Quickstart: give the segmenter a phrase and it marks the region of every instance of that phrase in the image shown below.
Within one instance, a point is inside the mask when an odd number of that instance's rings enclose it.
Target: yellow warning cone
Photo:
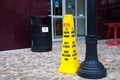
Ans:
[[[64,17],[64,23],[63,32],[62,47],[62,53],[60,67],[59,65],[58,72],[59,72],[71,74],[75,74],[77,71],[79,66],[78,55],[76,47],[76,39],[74,27],[73,15],[71,14],[66,14]]]

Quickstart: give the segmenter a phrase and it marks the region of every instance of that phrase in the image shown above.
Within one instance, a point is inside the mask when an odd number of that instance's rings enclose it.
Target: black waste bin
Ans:
[[[31,16],[30,21],[31,19],[31,50],[35,52],[39,52],[50,51],[52,50],[52,35],[51,22],[51,18],[47,16]]]

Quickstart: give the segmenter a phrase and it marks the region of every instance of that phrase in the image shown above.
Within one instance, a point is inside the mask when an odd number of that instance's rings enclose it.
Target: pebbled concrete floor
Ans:
[[[0,51],[0,80],[94,80],[92,79],[86,79],[81,77],[76,74],[74,75],[61,73],[57,72],[58,66],[59,68],[61,53],[61,42],[56,42],[54,43],[53,44],[53,50],[48,52],[32,52],[30,48],[22,49],[10,50],[4,51]],[[107,70],[107,77],[100,79],[95,79],[98,80],[120,80],[120,46],[116,45],[112,46],[108,46],[105,44],[105,40],[99,40],[97,45],[98,55],[99,61],[103,63],[103,64]],[[86,52],[85,53],[86,46],[84,40],[80,40],[82,41],[77,41],[77,48],[79,60],[80,63],[84,61],[85,56]]]

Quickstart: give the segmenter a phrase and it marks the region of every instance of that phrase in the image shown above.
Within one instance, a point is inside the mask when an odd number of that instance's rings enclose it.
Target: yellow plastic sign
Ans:
[[[78,55],[76,47],[76,39],[74,27],[73,15],[71,14],[66,14],[64,17],[64,24],[63,31],[62,46],[62,50],[61,61],[60,65],[58,69],[58,72],[66,73],[71,74],[75,74],[77,72],[78,68],[80,65],[78,59]]]

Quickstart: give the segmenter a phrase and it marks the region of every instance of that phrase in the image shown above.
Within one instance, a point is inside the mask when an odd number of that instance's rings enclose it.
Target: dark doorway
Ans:
[[[97,0],[97,34],[99,39],[106,39],[106,35],[107,33],[108,27],[103,24],[107,23],[109,23],[113,22],[111,23],[120,22],[120,0]]]

